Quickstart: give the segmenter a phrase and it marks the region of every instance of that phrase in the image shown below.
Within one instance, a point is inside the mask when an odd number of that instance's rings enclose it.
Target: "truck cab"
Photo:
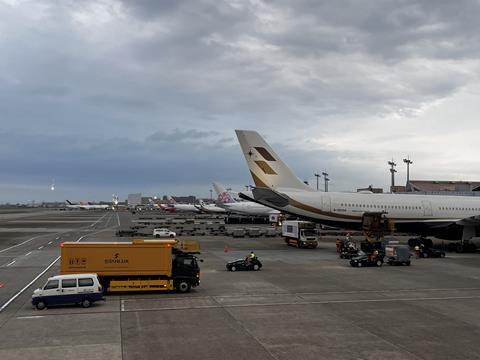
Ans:
[[[196,257],[190,254],[177,250],[175,250],[175,256],[173,260],[172,267],[172,274],[174,278],[174,286],[178,292],[187,292],[193,287],[197,287],[200,283],[200,269]]]

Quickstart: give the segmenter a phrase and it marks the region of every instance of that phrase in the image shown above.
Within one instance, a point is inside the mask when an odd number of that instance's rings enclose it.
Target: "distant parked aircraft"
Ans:
[[[91,210],[103,210],[110,209],[113,207],[112,206],[104,204],[97,204],[85,203],[81,202],[77,204],[74,204],[68,200],[66,200],[67,203],[66,207],[70,209],[74,209]]]
[[[228,212],[241,214],[245,215],[256,216],[262,216],[279,215],[280,211],[271,208],[255,202],[251,201],[236,201],[232,195],[220,184],[217,182],[213,182],[213,186],[218,196],[217,200],[218,206],[222,207]]]

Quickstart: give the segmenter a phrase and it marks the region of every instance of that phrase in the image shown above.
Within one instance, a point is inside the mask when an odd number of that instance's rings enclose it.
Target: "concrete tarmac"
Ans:
[[[29,303],[33,289],[44,284],[47,277],[58,273],[58,262],[0,312],[0,359],[7,359],[88,359],[322,359],[480,359],[480,344],[477,340],[480,334],[480,255],[448,253],[445,259],[413,259],[411,266],[384,266],[380,268],[353,268],[335,252],[334,238],[324,238],[317,249],[299,249],[286,246],[281,238],[234,238],[223,236],[197,236],[202,251],[201,284],[188,294],[164,293],[145,293],[109,295],[106,300],[86,309],[75,306],[63,306],[37,311]],[[0,221],[0,300],[0,307],[32,280],[59,256],[59,243],[64,240],[75,241],[129,241],[129,238],[114,238],[116,227],[129,225],[131,218],[130,213],[72,211],[34,214],[15,222],[15,228],[43,228],[44,232],[30,233],[1,231],[15,217],[7,217]],[[254,249],[265,266],[258,272],[229,272],[224,269],[227,261],[245,256]]]

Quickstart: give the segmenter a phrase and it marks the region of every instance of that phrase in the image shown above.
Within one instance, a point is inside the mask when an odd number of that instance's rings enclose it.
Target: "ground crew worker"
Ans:
[[[417,244],[414,248],[416,256],[416,258],[419,258],[420,256],[420,248]]]
[[[248,261],[246,262],[250,262],[249,263],[254,261],[256,259],[256,255],[252,250],[251,253],[248,255],[246,260]]]
[[[336,241],[336,248],[337,252],[341,252],[341,250],[343,246],[343,241],[337,238]]]
[[[422,258],[426,257],[427,250],[426,246],[422,243],[420,246],[420,253]]]

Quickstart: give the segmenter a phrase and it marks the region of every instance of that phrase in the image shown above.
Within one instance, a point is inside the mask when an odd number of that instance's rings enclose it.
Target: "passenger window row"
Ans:
[[[439,207],[439,210],[443,210],[443,211],[447,210],[452,211],[480,211],[480,208],[473,208],[467,207],[469,208],[447,207]]]
[[[342,207],[359,208],[371,208],[384,210],[387,209],[391,209],[410,210],[420,210],[422,206],[414,206],[394,205],[386,205],[366,204],[358,204],[342,203],[340,204]]]
[[[63,289],[64,288],[72,288],[77,287],[77,279],[63,279],[61,283]],[[93,279],[91,278],[79,278],[78,281],[78,286],[81,287],[86,287],[93,286]],[[51,280],[45,285],[44,290],[53,289],[55,289],[59,287],[59,280]]]

